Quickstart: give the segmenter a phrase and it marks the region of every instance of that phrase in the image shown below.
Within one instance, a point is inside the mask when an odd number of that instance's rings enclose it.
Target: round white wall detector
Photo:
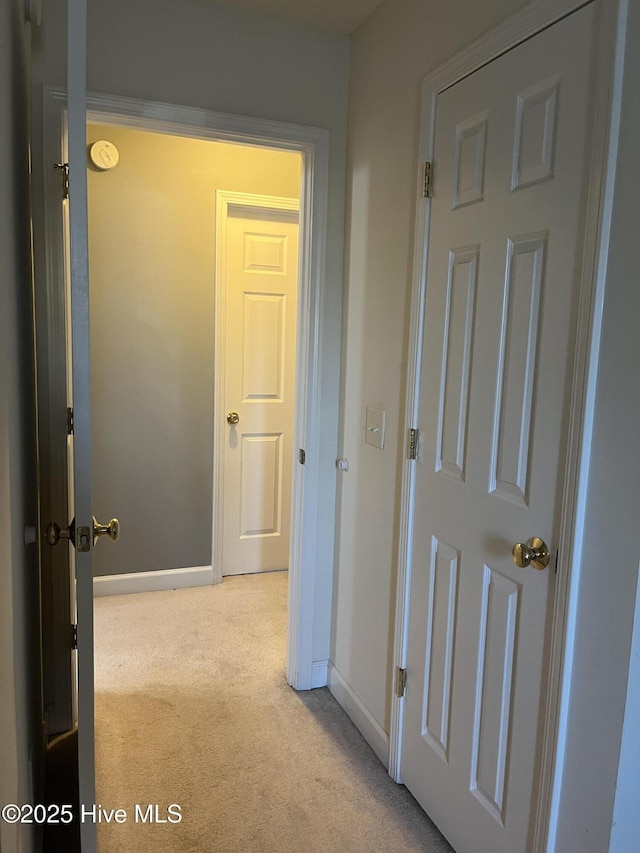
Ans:
[[[115,145],[105,140],[99,140],[91,145],[90,150],[90,157],[93,164],[97,169],[105,171],[110,170],[116,167],[119,161],[119,153]]]

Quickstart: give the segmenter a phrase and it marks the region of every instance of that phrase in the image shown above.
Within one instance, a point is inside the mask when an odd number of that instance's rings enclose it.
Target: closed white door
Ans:
[[[587,6],[474,73],[438,96],[420,406],[421,450],[417,464],[407,663],[407,690],[402,738],[401,773],[404,782],[459,853],[525,853],[530,847],[540,760],[541,733],[563,474],[568,392],[571,377],[573,317],[580,257],[593,8]],[[518,568],[511,557],[513,545],[540,536],[552,553],[547,569]]]
[[[226,222],[226,237],[222,261],[224,271],[225,357],[224,412],[219,412],[216,428],[225,431],[223,490],[223,575],[250,573],[288,568],[292,482],[298,265],[298,211],[261,207],[250,208],[230,205]]]

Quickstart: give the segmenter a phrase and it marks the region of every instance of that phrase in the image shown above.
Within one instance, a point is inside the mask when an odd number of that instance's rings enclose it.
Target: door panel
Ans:
[[[256,208],[253,212],[245,208],[231,206],[226,223],[226,244],[224,248],[225,374],[224,413],[219,415],[219,428],[226,430],[223,491],[224,496],[223,575],[229,575],[287,568],[289,559],[290,513],[293,445],[298,259],[298,213]],[[232,411],[239,416],[238,424],[230,424],[221,419]]]
[[[240,536],[244,538],[268,535],[280,535],[282,476],[282,433],[267,435],[249,434],[243,433],[241,454],[240,527]]]
[[[535,799],[541,709],[544,695],[549,609],[554,593],[553,563],[544,571],[516,568],[510,555],[514,543],[539,535],[553,548],[559,529],[558,507],[562,486],[565,410],[571,368],[573,303],[577,283],[593,9],[587,6],[454,85],[438,97],[435,140],[420,407],[421,453],[417,463],[407,657],[407,685],[401,751],[402,779],[460,853],[526,853]]]

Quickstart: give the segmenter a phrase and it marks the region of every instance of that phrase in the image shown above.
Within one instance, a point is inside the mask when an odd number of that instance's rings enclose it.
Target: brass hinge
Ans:
[[[62,183],[62,196],[64,200],[69,198],[69,163],[57,163],[53,165],[55,169],[59,169],[61,171]]]
[[[73,408],[67,406],[67,434],[71,436],[74,432],[74,413]]]
[[[71,627],[71,644],[72,650],[77,650],[77,624],[73,624],[69,627]]]
[[[433,170],[431,161],[425,162],[424,171],[423,194],[423,198],[430,198],[432,191],[432,180]]]
[[[298,460],[301,465],[304,465],[306,461],[306,453],[304,449],[299,449]]]
[[[406,668],[398,668],[397,673],[396,691],[398,698],[402,698],[406,695],[407,672]]]
[[[418,457],[418,429],[412,428],[409,431],[409,460],[416,460]]]

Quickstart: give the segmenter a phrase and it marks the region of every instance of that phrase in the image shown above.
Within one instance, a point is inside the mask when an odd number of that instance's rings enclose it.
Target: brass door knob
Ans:
[[[531,565],[538,570],[542,570],[548,566],[550,556],[549,550],[544,541],[537,537],[529,538],[526,543],[516,543],[512,550],[512,555],[514,563],[519,567],[523,568]]]
[[[226,420],[230,425],[234,425],[238,423],[239,421],[239,416],[237,412],[229,412],[226,416]]]
[[[120,524],[118,518],[113,518],[106,524],[100,524],[93,515],[93,544],[95,545],[101,536],[107,536],[114,542],[118,541],[120,533]]]

